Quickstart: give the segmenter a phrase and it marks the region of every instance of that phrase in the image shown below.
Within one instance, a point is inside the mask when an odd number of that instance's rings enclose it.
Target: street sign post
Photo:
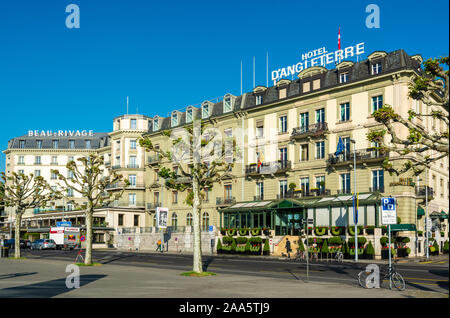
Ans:
[[[161,240],[161,252],[163,252],[164,248],[164,234],[162,230],[160,229],[164,229],[167,228],[168,214],[168,208],[158,207],[156,209],[156,215],[157,225],[160,230]]]
[[[383,197],[381,200],[381,206],[382,224],[388,225],[388,229],[389,247],[388,246],[389,254],[389,272],[391,272],[391,266],[392,268],[391,261],[391,224],[397,224],[396,201],[396,199],[391,197]],[[392,281],[390,277],[390,288],[392,288]]]

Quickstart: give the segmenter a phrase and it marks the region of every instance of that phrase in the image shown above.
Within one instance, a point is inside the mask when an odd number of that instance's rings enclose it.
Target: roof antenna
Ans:
[[[129,102],[129,98],[127,95],[127,116],[128,114]]]

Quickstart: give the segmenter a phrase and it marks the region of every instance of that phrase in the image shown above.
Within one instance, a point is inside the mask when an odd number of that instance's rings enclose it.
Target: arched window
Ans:
[[[209,214],[206,212],[204,212],[202,218],[202,231],[208,231],[209,229]]]
[[[177,229],[177,225],[178,221],[177,218],[177,214],[174,212],[172,215],[172,228],[176,230]]]
[[[193,221],[192,220],[192,213],[188,213],[186,219],[186,226],[192,226]]]

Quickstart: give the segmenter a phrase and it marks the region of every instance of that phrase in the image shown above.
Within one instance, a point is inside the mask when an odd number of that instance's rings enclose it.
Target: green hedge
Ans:
[[[327,233],[328,227],[316,227],[315,230],[316,235],[321,236],[325,235]]]
[[[358,244],[360,245],[364,245],[367,241],[368,240],[364,237],[358,237]],[[353,237],[351,239],[350,237],[348,241],[349,245],[353,245],[355,244],[355,240]]]
[[[314,239],[316,239],[316,243],[318,244],[322,244],[323,240],[322,238],[312,237],[310,238],[308,238],[308,244],[310,245],[314,243]]]
[[[238,237],[237,236],[236,241],[238,244],[243,244],[247,243],[248,240],[247,237]]]
[[[342,235],[345,230],[345,227],[338,227],[335,226],[331,227],[331,234],[335,236]]]
[[[349,226],[348,229],[349,234],[352,236],[354,236],[355,235],[354,230],[354,226]],[[358,235],[362,232],[363,228],[363,226],[357,226],[357,233]]]
[[[353,248],[349,248],[349,254],[352,256],[356,255],[355,254],[355,249]],[[358,255],[363,255],[365,250],[364,248],[358,248]]]
[[[253,244],[262,244],[262,238],[260,237],[251,237],[250,239],[249,237],[249,242]]]
[[[337,237],[332,237],[328,238],[328,243],[331,244],[337,245],[341,245],[343,242],[342,238],[339,236],[335,236]]]
[[[366,255],[370,255],[370,256],[375,254],[375,251],[373,246],[370,240],[367,246],[366,245],[365,251]]]
[[[449,241],[447,241],[449,240],[445,241],[443,248],[443,252],[446,253],[450,252],[449,251]]]
[[[244,236],[248,235],[249,231],[249,229],[247,228],[240,228],[239,231],[239,235]]]
[[[329,252],[328,245],[326,240],[324,240],[321,250],[322,253],[327,253]]]
[[[232,243],[234,240],[235,239],[229,236],[226,236],[222,238],[224,245],[227,245],[232,244]]]
[[[410,238],[408,237],[397,237],[396,240],[397,243],[408,243],[410,242]]]
[[[270,250],[269,241],[267,238],[264,243],[264,246],[263,251],[265,255],[269,255],[270,254]]]
[[[217,249],[216,247],[218,253],[222,251],[222,244],[220,239],[218,239],[217,245]]]
[[[299,239],[299,245],[298,250],[302,251],[303,252],[306,250],[302,239],[300,237]]]
[[[237,230],[236,228],[232,228],[227,230],[227,234],[228,236],[232,236],[236,235]]]
[[[261,235],[262,229],[260,228],[252,228],[251,230],[251,234],[252,236],[256,236]]]

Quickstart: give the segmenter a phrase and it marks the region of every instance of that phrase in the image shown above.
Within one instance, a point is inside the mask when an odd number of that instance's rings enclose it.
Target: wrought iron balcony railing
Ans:
[[[259,167],[258,164],[254,164],[246,165],[246,175],[255,175],[270,174],[283,173],[291,169],[291,161],[287,160],[279,160],[274,162],[262,163]]]
[[[379,161],[383,159],[389,155],[374,148],[367,148],[363,149],[356,150],[356,152],[352,151],[346,151],[338,155],[333,154],[329,154],[327,162],[328,164],[332,165],[352,162],[354,159],[354,153],[356,156],[356,162],[364,162]]]
[[[231,205],[235,203],[236,203],[236,201],[235,197],[216,197],[216,205],[218,206],[222,206]]]
[[[152,203],[147,203],[147,207],[146,205],[147,210],[153,210],[157,208],[157,207],[161,207],[162,206],[161,202],[154,202]]]
[[[303,138],[309,136],[319,136],[323,134],[328,130],[328,126],[326,122],[318,122],[320,123],[311,124],[311,125],[293,128],[293,130],[291,136],[293,138]]]
[[[434,191],[432,187],[426,186],[417,186],[416,189],[416,196],[421,197],[426,197],[427,194],[428,198],[434,197]]]

